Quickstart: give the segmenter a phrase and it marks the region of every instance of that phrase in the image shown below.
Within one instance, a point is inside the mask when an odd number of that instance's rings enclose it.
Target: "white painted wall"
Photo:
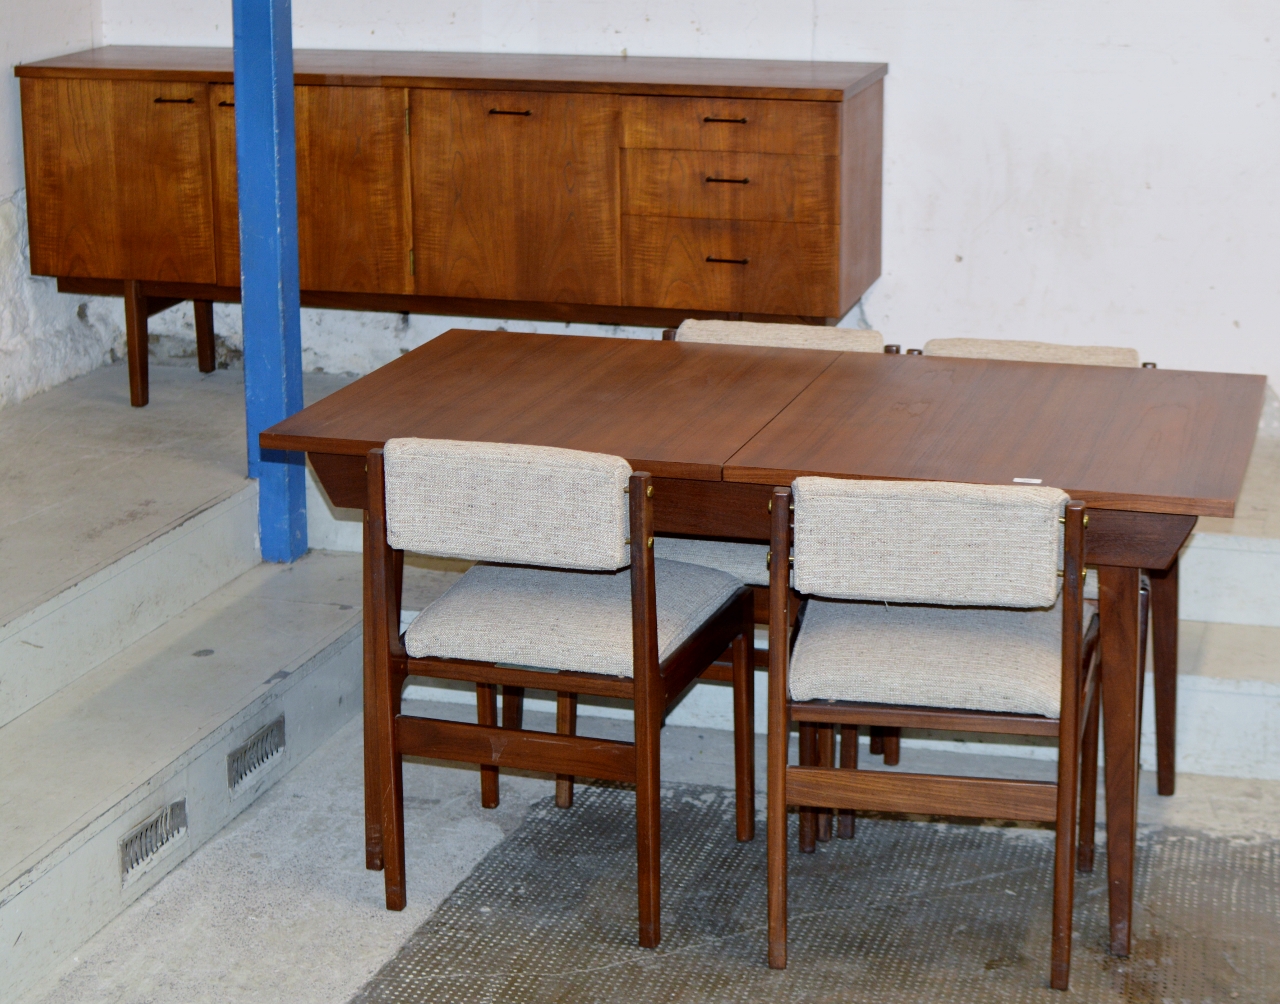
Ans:
[[[884,274],[865,299],[866,318],[890,339],[913,347],[936,335],[977,335],[1133,345],[1161,366],[1263,372],[1280,383],[1280,183],[1280,4],[1222,0],[1084,0],[1066,5],[1020,0],[808,0],[477,0],[464,4],[448,0],[294,0],[295,42],[298,46],[887,61],[891,67],[887,85]],[[103,38],[108,43],[231,44],[230,4],[167,0],[103,0]],[[320,349],[370,323],[348,318],[315,335]]]
[[[986,335],[1136,346],[1160,366],[1262,372],[1280,384],[1280,288],[1274,265],[1280,258],[1280,5],[1219,0],[1037,2],[936,0],[608,0],[368,0],[294,0],[295,42],[300,47],[349,47],[886,61],[892,66],[887,84],[884,274],[863,300],[866,322],[908,347],[942,335]],[[25,276],[22,198],[6,197],[21,187],[15,81],[7,77],[0,120],[0,404],[49,386],[120,351],[119,305],[59,296]],[[8,0],[1,42],[9,64],[99,43],[230,45],[230,0]],[[306,311],[303,347],[307,368],[364,372],[462,320]],[[190,310],[155,317],[152,331],[191,341]],[[218,325],[233,346],[240,340],[233,308],[219,311]],[[651,330],[603,331],[653,337]]]
[[[95,368],[123,352],[123,317],[118,303],[57,294],[52,280],[31,278],[29,270],[18,79],[12,76],[13,65],[87,48],[101,41],[101,0],[6,0],[0,4],[0,407]]]

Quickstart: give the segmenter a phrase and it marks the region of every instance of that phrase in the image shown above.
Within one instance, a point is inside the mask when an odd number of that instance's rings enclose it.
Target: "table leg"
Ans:
[[[1113,955],[1128,956],[1130,951],[1135,841],[1136,837],[1139,729],[1138,715],[1141,681],[1138,664],[1138,600],[1140,570],[1135,568],[1099,566],[1099,588],[1101,668],[1104,731],[1107,822],[1107,859],[1110,915],[1110,949]]]
[[[1175,790],[1176,723],[1179,601],[1178,562],[1176,558],[1165,572],[1149,572],[1151,595],[1151,631],[1153,646],[1153,680],[1158,782],[1158,794],[1173,795]]]
[[[363,707],[366,868],[370,870],[382,870],[383,866],[381,763],[377,746],[378,730],[376,712],[373,646],[373,619],[370,523],[367,510],[364,515],[363,568],[363,608],[364,612],[363,653]]]

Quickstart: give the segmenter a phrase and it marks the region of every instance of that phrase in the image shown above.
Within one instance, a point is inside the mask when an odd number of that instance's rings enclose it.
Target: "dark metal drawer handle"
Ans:
[[[737,118],[720,118],[708,116],[703,119],[704,123],[747,124],[747,117]]]
[[[234,101],[224,101],[226,100],[218,102],[218,107],[225,107],[234,108],[235,106]]]
[[[724,183],[745,185],[749,183],[749,178],[734,179],[732,178],[718,178],[709,176],[705,178],[705,183]]]
[[[725,263],[743,265],[747,265],[750,260],[745,258],[739,259],[720,258],[711,256],[706,256],[706,262],[711,263]]]
[[[156,97],[153,103],[174,103],[191,104],[195,103],[195,98],[191,97],[179,99],[160,97]]]
[[[494,108],[491,108],[487,114],[492,115],[526,116],[525,117],[531,116],[531,110],[516,111],[514,110],[502,110]]]

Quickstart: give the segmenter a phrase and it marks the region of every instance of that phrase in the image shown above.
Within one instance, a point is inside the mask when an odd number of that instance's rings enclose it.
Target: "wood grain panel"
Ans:
[[[883,128],[883,80],[877,82],[842,104],[841,121],[840,194],[840,316],[844,315],[860,298],[881,273]]]
[[[213,282],[215,278],[206,86],[195,83],[58,79],[21,82],[32,272],[38,274],[108,278]]]
[[[413,293],[410,253],[412,246],[412,220],[408,157],[407,93],[403,88],[321,87],[295,87],[300,282],[303,288],[335,291]]]
[[[916,774],[876,771],[831,769],[818,767],[787,767],[786,772],[786,799],[789,804],[830,806],[845,809],[1052,822],[1057,818],[1057,785],[1051,782]]]
[[[840,103],[815,101],[768,101],[723,97],[704,98],[630,97],[623,99],[623,146],[630,148],[733,151],[838,157],[840,150]]]
[[[624,304],[631,306],[717,310],[824,317],[839,317],[838,286],[839,228],[819,225],[625,216],[623,220],[623,246],[626,263]]]
[[[214,201],[214,231],[216,254],[217,281],[220,285],[239,286],[241,281],[239,258],[239,229],[234,95],[234,88],[227,84],[214,84],[209,87],[209,113],[212,148],[212,170]]]
[[[835,352],[503,332],[451,330],[323,399],[262,434],[263,448],[361,455],[396,435],[558,446],[617,455],[658,477],[719,479],[722,462],[840,355]]]
[[[306,85],[351,85],[480,90],[488,89],[638,94],[700,95],[838,101],[852,96],[886,75],[887,64],[804,61],[489,53],[295,49],[294,54],[295,83]],[[18,77],[139,78],[232,83],[233,51],[226,47],[106,46],[15,67]]]
[[[407,94],[402,88],[296,87],[295,96],[300,285],[307,291],[404,295],[413,294],[411,189],[408,163]],[[234,91],[230,85],[213,85],[209,100],[213,150],[218,283],[239,286],[239,228],[235,136]]]
[[[1094,508],[1191,515],[1232,515],[1261,414],[1265,380],[1262,376],[855,353],[845,353],[725,466],[724,479],[773,484],[801,475],[1013,484],[1015,478],[1034,478],[1063,489]]]
[[[621,302],[618,223],[618,142],[616,98],[602,95],[479,91],[432,92],[415,90],[412,95],[414,230],[418,261],[416,291],[430,295],[617,305]]]
[[[708,151],[627,149],[622,152],[623,214],[718,219],[797,222],[828,225],[838,223],[840,163],[837,158]]]
[[[397,715],[395,725],[399,749],[404,754],[527,770],[563,773],[622,782],[635,781],[635,744],[599,739],[567,736],[402,715]]]

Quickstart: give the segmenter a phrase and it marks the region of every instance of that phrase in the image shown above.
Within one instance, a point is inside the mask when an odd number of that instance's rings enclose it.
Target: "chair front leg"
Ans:
[[[496,727],[498,723],[497,714],[497,686],[493,684],[477,683],[476,688],[478,725]],[[495,766],[481,765],[481,799],[483,808],[496,808],[499,804],[499,769]]]
[[[835,736],[836,726],[830,723],[820,723],[817,727],[818,765],[829,769],[835,767]],[[832,835],[832,825],[834,810],[828,807],[817,809],[816,828],[816,839],[820,842],[830,842]]]
[[[754,619],[749,605],[747,611],[748,628],[733,641],[733,683],[735,750],[735,799],[737,838],[740,842],[753,841],[755,833],[755,780],[754,753],[755,745],[754,722],[754,666],[753,649]]]
[[[857,770],[858,766],[858,726],[846,724],[840,727],[839,765],[841,769]],[[854,838],[856,816],[855,811],[850,809],[840,809],[838,818],[837,837],[845,839]]]
[[[799,724],[799,766],[816,766],[819,758],[817,728],[815,723],[803,720]],[[799,849],[801,853],[814,853],[816,848],[817,824],[817,810],[813,807],[801,806],[799,810]]]
[[[1086,714],[1086,726],[1082,737],[1080,787],[1079,832],[1077,851],[1077,871],[1091,873],[1094,868],[1098,766],[1099,732],[1099,694],[1096,687]]]
[[[573,693],[557,693],[556,717],[557,735],[576,735],[576,725],[578,695]],[[557,774],[556,779],[556,788],[555,801],[558,808],[567,809],[572,807],[574,794],[574,776]]]
[[[506,729],[521,730],[523,722],[523,705],[525,694],[525,687],[503,686],[502,690],[502,727]]]

